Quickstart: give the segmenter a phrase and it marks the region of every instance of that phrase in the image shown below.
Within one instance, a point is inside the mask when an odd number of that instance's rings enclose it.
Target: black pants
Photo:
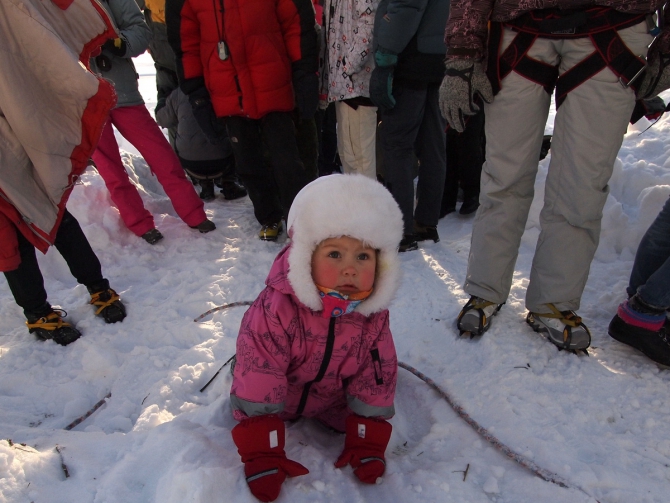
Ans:
[[[289,112],[272,112],[258,120],[235,116],[222,118],[226,126],[236,160],[237,173],[247,190],[254,207],[254,214],[261,225],[275,223],[288,216],[288,212],[295,196],[309,180],[297,148],[295,127]],[[269,166],[264,157],[264,146],[266,146],[270,156]]]
[[[65,260],[72,274],[78,283],[85,285],[92,292],[97,292],[109,288],[109,282],[102,276],[101,265],[90,245],[78,222],[66,209],[57,233],[54,245]],[[39,317],[44,316],[51,311],[51,307],[47,300],[47,293],[44,287],[44,281],[38,264],[34,246],[17,230],[21,263],[17,269],[4,273],[11,291],[17,304],[22,307],[26,315],[30,314]]]
[[[482,165],[484,161],[484,146],[485,142],[484,133],[484,113],[482,109],[477,115],[469,117],[464,131],[460,133],[451,128],[447,130],[446,140],[446,149],[447,163],[445,184],[442,202],[442,211],[455,208],[459,187],[463,189],[464,199],[474,198],[478,200],[480,189],[480,182]]]

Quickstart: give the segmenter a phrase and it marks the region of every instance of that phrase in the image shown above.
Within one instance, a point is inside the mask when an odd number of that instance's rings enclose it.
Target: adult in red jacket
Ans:
[[[294,197],[308,179],[298,153],[290,112],[297,106],[304,117],[314,116],[318,102],[318,80],[317,75],[318,51],[314,12],[311,0],[166,0],[166,17],[168,38],[177,58],[177,72],[182,90],[188,95],[199,123],[205,133],[214,139],[220,137],[225,125],[231,140],[240,178],[246,186],[253,204],[255,215],[262,226],[260,239],[275,240],[281,231],[281,220],[286,217]],[[263,156],[263,141],[272,156],[272,168],[268,168]]]

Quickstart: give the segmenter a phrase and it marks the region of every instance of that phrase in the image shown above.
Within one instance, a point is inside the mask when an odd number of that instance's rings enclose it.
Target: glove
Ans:
[[[636,99],[646,100],[654,97],[670,87],[670,55],[663,55],[659,52],[650,50],[647,61],[647,67],[644,74],[644,77],[636,93]]]
[[[375,56],[375,60],[376,66],[371,75],[369,87],[370,98],[376,106],[382,109],[391,109],[395,106],[396,101],[392,94],[394,69],[398,59],[397,55],[385,51],[381,49],[376,51]]]
[[[340,468],[350,464],[354,470],[354,474],[364,483],[373,484],[385,473],[385,460],[384,453],[391,436],[392,428],[391,424],[384,420],[364,417],[356,415],[350,415],[346,421],[346,433],[344,450],[335,463],[335,467]]]
[[[282,484],[287,476],[291,477],[305,475],[310,471],[297,462],[287,459],[284,451],[285,439],[285,429],[284,424],[276,414],[251,417],[243,421],[233,428],[232,436],[245,467],[245,474],[248,485],[253,495],[262,502],[274,501],[278,497]]]
[[[634,124],[644,116],[650,121],[658,120],[667,110],[666,105],[660,97],[657,96],[653,98],[642,100],[637,100],[630,120],[630,124]]]
[[[439,104],[443,116],[447,121],[450,127],[459,132],[463,132],[465,128],[464,115],[474,115],[480,110],[480,106],[476,102],[478,97],[487,103],[491,103],[493,99],[492,87],[483,69],[481,62],[470,59],[452,59],[446,61],[446,72],[439,91]]]
[[[319,81],[316,73],[308,73],[301,70],[294,70],[293,75],[293,84],[296,104],[303,119],[309,119],[313,118],[317,110],[319,103]]]
[[[225,129],[222,124],[218,121],[211,102],[209,94],[206,88],[202,87],[188,95],[194,116],[202,131],[211,143],[215,144],[219,144],[225,136]]]
[[[103,45],[103,49],[118,57],[125,57],[127,46],[125,39],[121,38],[116,38],[114,39],[108,39]]]

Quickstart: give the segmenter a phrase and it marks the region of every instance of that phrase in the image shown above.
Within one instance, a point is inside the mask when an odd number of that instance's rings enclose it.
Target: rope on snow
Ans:
[[[239,301],[228,304],[226,304],[211,309],[202,314],[193,320],[195,322],[199,321],[208,315],[218,311],[226,309],[231,307],[242,306],[249,306],[254,303],[251,301]]]
[[[413,367],[403,362],[398,361],[398,366],[408,371],[416,376],[427,384],[436,391],[441,397],[445,399],[455,412],[479,434],[497,449],[508,457],[544,480],[558,485],[564,488],[576,489],[592,498],[594,497],[581,488],[570,484],[564,479],[558,475],[552,472],[542,468],[532,461],[524,456],[517,453],[503,443],[466,413],[464,409],[454,401],[452,397],[444,391],[431,379],[424,374]]]
[[[110,392],[94,405],[92,409],[90,409],[87,413],[75,420],[64,428],[67,431],[71,430],[93,414],[97,410],[103,405],[105,404],[107,399],[111,398],[111,392]]]

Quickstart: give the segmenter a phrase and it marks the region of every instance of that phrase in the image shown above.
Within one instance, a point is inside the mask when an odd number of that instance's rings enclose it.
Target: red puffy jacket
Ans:
[[[182,90],[188,94],[205,84],[208,90],[217,116],[243,116],[257,120],[272,111],[290,111],[294,109],[293,70],[316,73],[318,61],[318,51],[314,9],[311,0],[169,0],[166,4],[166,19],[169,39],[177,57],[177,70]],[[228,49],[228,59],[222,60],[219,56],[219,41],[224,41]]]

